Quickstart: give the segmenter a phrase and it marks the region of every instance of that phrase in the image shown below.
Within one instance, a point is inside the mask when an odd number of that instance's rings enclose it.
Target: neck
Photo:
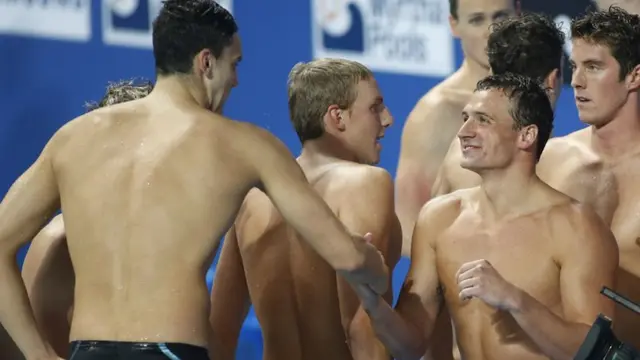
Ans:
[[[187,75],[171,75],[167,76],[158,76],[153,90],[151,94],[163,98],[163,101],[168,101],[178,103],[182,103],[196,105],[203,108],[209,109],[211,106],[204,91],[192,77]]]
[[[461,66],[455,73],[462,79],[464,87],[472,89],[475,89],[478,82],[479,81],[489,75],[489,69],[472,60],[465,58]]]
[[[499,218],[518,213],[517,209],[526,206],[526,200],[530,195],[532,185],[539,179],[535,174],[535,164],[523,163],[522,165],[514,164],[505,169],[495,170],[490,170],[479,173],[482,179],[481,186],[482,193],[486,198],[487,202],[492,213]]]
[[[594,151],[608,158],[615,158],[626,154],[637,149],[640,139],[640,108],[637,101],[629,101],[626,105],[622,107],[611,121],[601,127],[591,126],[591,140]]]
[[[301,153],[298,159],[301,164],[312,167],[343,161],[357,162],[356,157],[350,152],[336,139],[325,133],[321,138],[304,142]]]

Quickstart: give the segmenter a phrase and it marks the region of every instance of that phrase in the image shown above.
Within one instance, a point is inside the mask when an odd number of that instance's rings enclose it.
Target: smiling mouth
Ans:
[[[590,100],[584,97],[578,96],[576,97],[575,98],[576,102],[581,103],[585,103],[590,101]]]

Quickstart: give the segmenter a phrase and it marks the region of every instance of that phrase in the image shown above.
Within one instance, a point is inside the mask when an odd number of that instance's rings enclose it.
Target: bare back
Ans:
[[[246,192],[254,183],[255,176],[250,175],[244,161],[234,158],[234,149],[243,143],[242,125],[220,118],[212,121],[210,115],[200,117],[199,110],[167,104],[152,103],[144,99],[100,110],[69,124],[64,131],[65,142],[54,155],[53,164],[58,182],[68,239],[68,247],[76,274],[74,319],[71,330],[71,340],[108,340],[162,342],[179,342],[203,346],[207,343],[208,328],[207,315],[209,304],[204,277],[219,240],[231,223]]]
[[[235,225],[237,239],[249,293],[261,326],[264,342],[264,360],[288,359],[321,360],[327,359],[352,360],[352,354],[348,344],[348,324],[356,313],[358,302],[353,307],[341,302],[341,280],[333,269],[307,245],[293,229],[287,225],[269,199],[260,190],[252,190],[247,197]],[[346,215],[340,212],[346,202],[356,201],[348,179],[354,176],[354,169],[369,166],[354,164],[338,164],[325,167],[316,172],[306,172],[310,183],[338,216],[349,227]],[[396,224],[394,239],[390,249],[381,251],[389,255],[392,269],[400,256],[401,238],[399,224]]]
[[[466,360],[501,359],[547,359],[509,313],[494,309],[478,299],[462,300],[458,296],[456,272],[462,264],[477,259],[486,259],[506,281],[523,290],[560,317],[576,315],[582,321],[592,315],[594,320],[597,313],[591,314],[594,309],[588,309],[588,314],[572,314],[578,309],[567,303],[573,301],[584,305],[583,294],[567,293],[566,282],[573,281],[562,275],[568,253],[575,251],[574,247],[582,230],[576,227],[579,222],[575,202],[566,196],[549,189],[546,195],[538,196],[539,209],[520,216],[497,221],[490,221],[478,213],[478,188],[471,188],[445,195],[451,217],[450,223],[437,239],[435,245],[438,272],[446,303],[453,319],[459,348],[462,358]],[[594,291],[588,302],[604,303],[605,299],[599,299],[598,289],[588,289]],[[589,264],[593,273],[599,271],[596,264]]]

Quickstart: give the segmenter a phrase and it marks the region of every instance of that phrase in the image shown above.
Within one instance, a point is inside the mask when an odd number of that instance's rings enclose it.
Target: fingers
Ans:
[[[456,279],[457,279],[464,273],[479,266],[479,267],[490,266],[490,264],[487,260],[483,259],[472,261],[464,264],[460,267],[456,274]]]
[[[472,296],[476,296],[480,285],[480,279],[476,277],[471,277],[464,280],[458,282],[458,287],[460,291],[459,296],[460,300],[469,300]]]
[[[459,293],[459,299],[463,301],[469,300],[474,297],[479,295],[478,294],[478,286],[473,286],[462,289]]]
[[[459,289],[461,289],[461,290],[466,288],[475,286],[479,285],[480,282],[478,278],[474,277],[467,279],[459,282],[458,285]]]
[[[371,243],[373,239],[373,237],[372,233],[368,233],[370,232],[366,233],[363,237],[366,242]]]

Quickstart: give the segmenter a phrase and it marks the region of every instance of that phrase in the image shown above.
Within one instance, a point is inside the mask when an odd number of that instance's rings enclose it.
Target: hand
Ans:
[[[381,252],[371,243],[372,239],[372,233],[367,233],[364,237],[360,238],[363,243],[365,254],[365,269],[368,275],[364,285],[368,285],[370,289],[381,295],[385,294],[388,289],[389,277],[388,269],[385,264],[384,258]]]
[[[463,264],[457,272],[456,277],[457,283],[460,291],[459,294],[460,299],[464,301],[475,297],[480,299],[490,306],[498,309],[510,311],[516,308],[515,300],[518,290],[514,285],[506,281],[487,260],[482,259]]]
[[[374,291],[367,285],[357,285],[353,287],[356,294],[359,298],[362,306],[367,313],[368,313],[374,310],[382,299],[382,297]]]

